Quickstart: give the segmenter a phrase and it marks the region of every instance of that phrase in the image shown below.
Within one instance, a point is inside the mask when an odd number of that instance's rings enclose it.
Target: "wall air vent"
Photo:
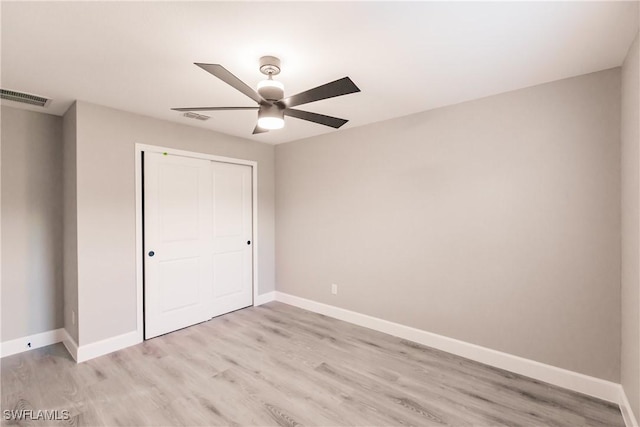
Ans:
[[[46,107],[50,104],[51,100],[40,96],[24,93],[10,90],[0,89],[0,98],[16,102],[28,104],[41,107]]]
[[[203,121],[209,120],[211,118],[208,116],[199,114],[192,112],[187,112],[182,115],[185,117],[198,120]]]

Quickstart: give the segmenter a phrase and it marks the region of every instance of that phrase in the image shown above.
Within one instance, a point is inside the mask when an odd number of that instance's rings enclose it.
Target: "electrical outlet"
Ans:
[[[332,284],[331,287],[331,292],[333,295],[337,295],[338,291],[338,285],[336,284]]]
[[[75,325],[76,323],[75,311],[73,310],[72,309],[71,315],[72,319],[70,320],[72,320],[72,324]]]

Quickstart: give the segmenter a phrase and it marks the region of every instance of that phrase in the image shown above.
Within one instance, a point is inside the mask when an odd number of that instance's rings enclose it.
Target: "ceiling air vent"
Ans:
[[[191,112],[187,112],[182,115],[185,117],[198,120],[203,121],[209,120],[211,118],[208,116],[199,114]]]
[[[29,104],[35,106],[44,107],[48,106],[51,101],[50,99],[39,96],[10,90],[0,89],[0,98],[3,99],[21,103]]]

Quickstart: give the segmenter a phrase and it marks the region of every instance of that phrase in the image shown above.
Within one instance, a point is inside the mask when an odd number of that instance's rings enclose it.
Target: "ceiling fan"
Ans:
[[[284,127],[284,115],[332,127],[337,129],[349,121],[348,120],[291,108],[296,106],[320,100],[344,95],[361,91],[348,76],[300,93],[284,98],[284,87],[282,83],[273,79],[274,76],[280,73],[280,60],[272,56],[265,56],[260,59],[260,71],[269,78],[258,83],[257,92],[219,64],[194,63],[198,66],[231,86],[256,102],[259,106],[251,107],[204,107],[172,108],[172,110],[185,112],[231,110],[258,110],[258,122],[252,134],[262,133]]]

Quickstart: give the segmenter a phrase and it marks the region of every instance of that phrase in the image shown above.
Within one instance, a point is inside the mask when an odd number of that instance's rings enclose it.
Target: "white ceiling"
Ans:
[[[196,66],[192,62],[220,63],[253,88],[262,77],[258,70],[258,58],[264,55],[275,55],[282,59],[282,73],[276,78],[284,83],[287,96],[348,75],[363,92],[305,105],[298,108],[348,119],[344,129],[533,85],[621,65],[638,26],[638,2],[320,2],[175,2],[1,2],[1,88],[28,92],[53,98],[51,106],[40,110],[61,116],[75,99],[270,143],[290,141],[337,130],[288,117],[285,129],[252,136],[257,114],[253,111],[213,112],[209,121],[203,123],[183,117],[169,108],[188,106],[253,106],[254,102]]]

